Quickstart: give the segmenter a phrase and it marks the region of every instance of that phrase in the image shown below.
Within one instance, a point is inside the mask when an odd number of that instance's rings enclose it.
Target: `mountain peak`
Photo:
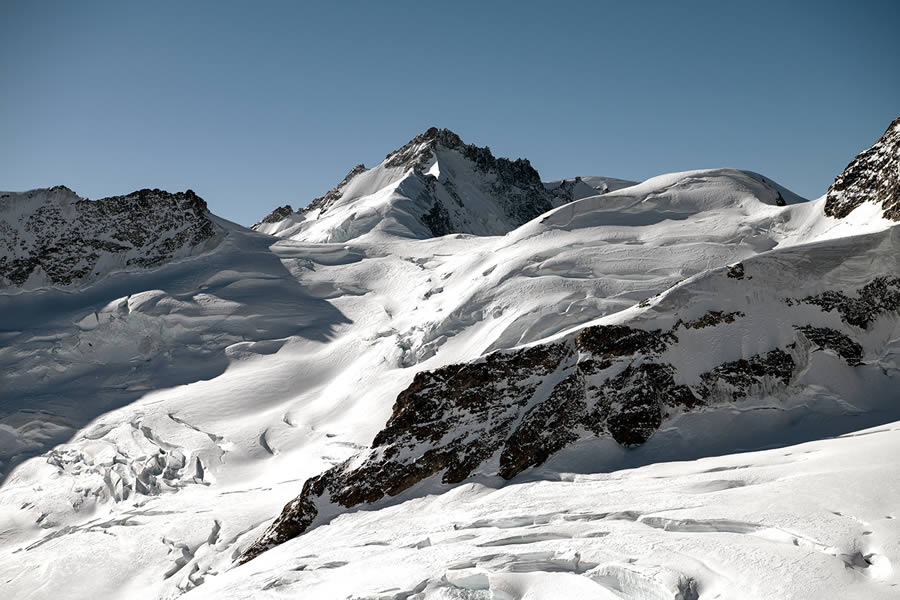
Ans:
[[[438,143],[450,149],[454,149],[465,144],[457,133],[445,128],[430,127],[429,129],[415,137],[413,141],[420,140],[423,142],[431,142]]]
[[[385,167],[404,167],[422,170],[433,155],[433,151],[438,145],[454,151],[467,146],[457,134],[448,129],[444,129],[432,127],[411,140],[400,148],[385,156]]]
[[[880,206],[883,210],[883,218],[900,222],[900,117],[897,117],[875,144],[855,157],[830,187],[826,195],[825,214],[837,218],[843,218],[865,202],[870,202]]]
[[[262,232],[310,241],[343,242],[377,230],[402,237],[423,238],[458,233],[478,235],[502,235],[571,198],[562,198],[544,188],[539,174],[526,159],[496,158],[489,148],[466,143],[454,132],[446,128],[431,127],[388,155],[380,164],[368,170],[364,164],[357,165],[332,189],[295,213],[287,206],[277,209],[252,228]]]

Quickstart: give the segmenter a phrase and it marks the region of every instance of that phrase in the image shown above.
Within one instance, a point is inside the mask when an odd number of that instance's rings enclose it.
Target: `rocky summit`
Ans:
[[[552,208],[575,198],[571,184],[548,190],[528,159],[496,158],[489,148],[466,143],[453,131],[432,127],[390,154],[376,167],[368,169],[362,164],[355,166],[337,186],[294,213],[280,207],[254,226],[256,230],[298,240],[311,241],[346,241],[370,235],[384,227],[402,228],[407,236],[419,238],[436,237],[456,233],[483,235],[504,234],[539,216]],[[369,220],[363,216],[362,206],[374,208],[378,218]],[[599,193],[585,185],[592,193]]]

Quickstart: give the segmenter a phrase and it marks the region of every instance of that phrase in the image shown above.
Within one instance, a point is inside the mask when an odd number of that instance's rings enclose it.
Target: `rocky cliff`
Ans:
[[[3,251],[0,261],[0,283],[20,287],[31,281],[38,285],[67,285],[94,280],[113,270],[150,268],[204,248],[216,235],[217,229],[210,218],[205,201],[190,190],[173,194],[157,189],[144,189],[130,194],[93,201],[81,198],[63,185],[20,193],[0,193],[0,247]]]
[[[882,209],[884,218],[900,222],[900,116],[891,123],[880,139],[871,147],[858,155],[836,179],[827,192],[825,211],[827,215],[839,218],[845,217],[858,207],[867,202],[878,206]]]

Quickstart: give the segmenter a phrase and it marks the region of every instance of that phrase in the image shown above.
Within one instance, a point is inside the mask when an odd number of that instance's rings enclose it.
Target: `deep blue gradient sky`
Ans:
[[[0,189],[19,190],[63,184],[92,199],[142,188],[195,189],[218,215],[250,225],[279,204],[300,206],[334,186],[356,162],[374,166],[388,153],[431,125],[451,128],[469,142],[490,146],[496,155],[529,158],[545,180],[580,175],[607,175],[638,180],[669,171],[730,166],[759,171],[806,197],[818,197],[857,152],[871,144],[900,112],[900,2],[598,2],[142,2],[1,1],[0,10]]]

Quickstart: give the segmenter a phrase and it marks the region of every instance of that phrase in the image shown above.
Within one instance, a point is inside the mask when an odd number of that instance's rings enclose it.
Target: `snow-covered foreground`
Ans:
[[[423,497],[376,511],[347,514],[226,573],[184,598],[338,598],[423,599],[432,598],[557,599],[561,598],[694,599],[699,598],[884,599],[900,597],[900,514],[897,500],[900,495],[900,422],[840,437],[772,450],[675,463],[663,463],[604,475],[560,475],[559,480],[514,484],[498,489],[469,483],[441,495]]]

